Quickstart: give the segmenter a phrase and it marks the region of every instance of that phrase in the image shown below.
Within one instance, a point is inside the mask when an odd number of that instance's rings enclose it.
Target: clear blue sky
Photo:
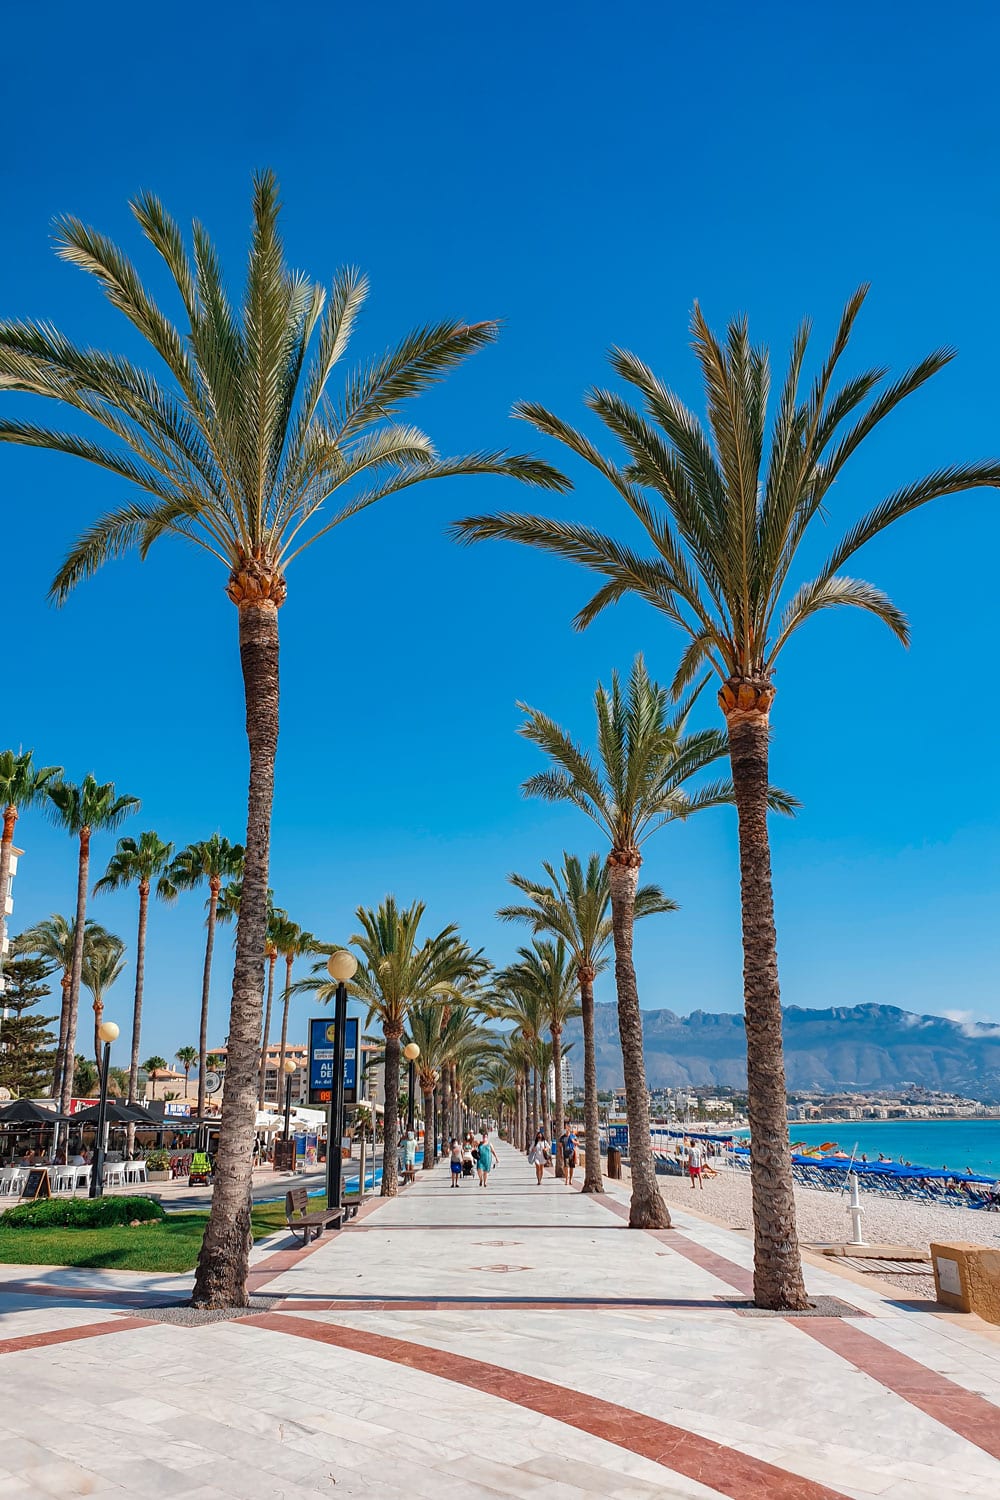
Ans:
[[[50,219],[71,211],[142,251],[125,205],[136,189],[153,188],[181,219],[204,218],[237,276],[243,264],[251,171],[268,164],[281,176],[291,261],[321,279],[347,261],[365,268],[373,288],[355,351],[377,352],[413,324],[445,316],[504,318],[504,337],[423,404],[419,417],[444,451],[531,440],[507,415],[516,397],[538,398],[571,417],[612,341],[632,347],[697,401],[685,323],[696,296],[716,324],[744,308],[780,361],[799,317],[813,314],[820,343],[855,284],[873,281],[854,359],[903,366],[944,342],[961,357],[885,429],[833,496],[831,532],[897,484],[937,464],[1000,453],[996,56],[1000,27],[994,6],[668,4],[321,4],[172,6],[168,25],[132,5],[20,7],[5,17],[5,85],[0,304],[3,314],[49,318],[83,341],[118,342],[122,334],[88,279],[51,256]],[[428,487],[369,512],[296,564],[283,614],[283,703],[273,847],[275,897],[304,925],[331,939],[351,930],[352,910],[385,894],[425,898],[432,923],[454,920],[501,962],[516,940],[492,921],[508,872],[592,843],[577,817],[521,801],[518,784],[539,762],[515,733],[521,697],[586,733],[593,682],[643,649],[654,672],[670,677],[679,645],[667,626],[638,605],[624,606],[580,637],[568,624],[588,585],[570,565],[500,545],[461,551],[444,536],[449,519],[524,498],[499,480]],[[826,615],[801,634],[783,662],[774,719],[774,776],[804,801],[797,824],[774,829],[783,1000],[808,1006],[873,1001],[999,1018],[995,621],[998,497],[980,493],[928,508],[864,553],[858,571],[889,590],[913,621],[909,654],[868,618]],[[149,562],[114,565],[57,613],[44,602],[49,579],[74,533],[124,495],[117,481],[51,455],[0,448],[6,635],[2,743],[25,744],[77,777],[89,770],[144,800],[132,830],[151,827],[180,844],[218,829],[241,838],[246,761],[234,618],[217,564],[174,543],[160,544]],[[647,869],[684,908],[641,932],[638,948],[643,1005],[735,1010],[741,998],[734,818],[718,811],[649,845]],[[145,1050],[168,1054],[196,1037],[202,909],[192,896],[151,918]],[[74,864],[69,840],[28,815],[13,929],[73,902]],[[578,491],[552,508],[620,528],[621,511],[591,475],[577,471]],[[132,938],[134,897],[95,899],[91,914]],[[226,1031],[228,939],[222,940],[213,998],[214,1039]],[[108,1003],[126,1021],[130,972]],[[113,847],[95,840],[97,868]]]

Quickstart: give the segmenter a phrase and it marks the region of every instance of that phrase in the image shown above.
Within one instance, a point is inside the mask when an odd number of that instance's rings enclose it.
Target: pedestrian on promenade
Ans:
[[[543,1178],[544,1168],[550,1159],[549,1149],[543,1133],[540,1128],[536,1134],[535,1139],[528,1154],[528,1160],[536,1169],[536,1183],[540,1185]]]
[[[456,1187],[460,1184],[462,1173],[462,1149],[456,1137],[451,1140],[450,1153],[451,1187]]]
[[[566,1186],[572,1186],[573,1173],[577,1165],[578,1143],[572,1126],[567,1126],[560,1140],[562,1152]]]
[[[703,1175],[703,1155],[701,1147],[697,1141],[693,1141],[688,1151],[688,1169],[692,1190],[695,1190],[696,1183],[703,1192],[704,1188]]]
[[[486,1132],[485,1131],[477,1148],[476,1157],[479,1184],[484,1188],[488,1186],[488,1177],[490,1172],[498,1163],[498,1159]]]

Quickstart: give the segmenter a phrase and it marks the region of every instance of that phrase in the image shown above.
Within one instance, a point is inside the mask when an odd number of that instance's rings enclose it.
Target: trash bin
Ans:
[[[621,1151],[616,1145],[609,1145],[608,1151],[607,1170],[608,1177],[612,1179],[621,1179]]]

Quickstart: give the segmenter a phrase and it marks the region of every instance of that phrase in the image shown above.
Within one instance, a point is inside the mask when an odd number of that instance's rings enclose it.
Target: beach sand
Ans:
[[[1000,1214],[950,1206],[883,1198],[861,1192],[862,1232],[866,1242],[916,1247],[927,1254],[930,1243],[964,1240],[1000,1249]],[[701,1211],[729,1227],[749,1229],[752,1223],[749,1172],[723,1170],[714,1178],[706,1178],[704,1190],[692,1189],[686,1177],[658,1176],[658,1183],[669,1205]],[[799,1239],[802,1244],[849,1241],[850,1229],[847,1195],[795,1185]],[[913,1297],[933,1296],[933,1280],[929,1267],[926,1276],[895,1275],[879,1272],[880,1278],[909,1289]]]

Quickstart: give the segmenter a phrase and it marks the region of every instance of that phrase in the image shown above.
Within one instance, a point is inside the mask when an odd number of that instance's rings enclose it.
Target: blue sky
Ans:
[[[36,62],[6,72],[0,288],[2,315],[48,318],[84,342],[119,344],[125,336],[87,278],[50,254],[51,218],[73,212],[124,242],[155,277],[126,209],[129,195],[149,187],[183,220],[204,219],[237,278],[243,265],[251,171],[270,164],[282,180],[289,259],[321,280],[356,262],[373,284],[354,352],[369,356],[418,323],[446,316],[504,318],[503,338],[422,403],[418,418],[444,451],[532,441],[507,415],[515,398],[538,398],[573,419],[612,342],[633,347],[692,402],[699,402],[686,324],[695,297],[715,324],[744,309],[780,364],[799,317],[812,314],[820,349],[846,296],[863,279],[874,283],[852,357],[903,367],[940,343],[957,345],[960,358],[887,426],[841,482],[830,506],[831,536],[888,490],[938,464],[998,454],[997,129],[992,71],[1000,30],[993,6],[839,5],[505,4],[300,5],[225,4],[172,7],[170,25],[114,2],[95,19],[71,5],[13,10],[4,21],[8,55]],[[365,514],[295,565],[283,614],[283,701],[272,859],[275,896],[301,924],[330,939],[350,931],[352,910],[385,894],[425,899],[432,924],[454,920],[501,962],[517,939],[492,921],[509,871],[592,846],[589,828],[573,815],[522,801],[518,787],[539,761],[515,735],[521,698],[586,734],[594,682],[643,649],[654,674],[671,676],[679,646],[667,625],[638,605],[623,605],[580,637],[569,628],[587,583],[571,566],[496,544],[462,552],[444,534],[453,517],[525,500],[502,481],[458,482],[413,491]],[[773,831],[784,1001],[809,1006],[873,1001],[1000,1019],[994,621],[997,496],[979,492],[920,512],[865,552],[857,570],[889,591],[913,622],[909,653],[868,618],[826,615],[801,634],[783,661],[774,716],[774,776],[803,800],[800,818]],[[245,754],[234,613],[213,560],[166,542],[146,564],[115,564],[56,612],[44,600],[52,573],[75,532],[124,496],[118,482],[52,455],[0,449],[7,643],[1,738],[143,799],[131,831],[149,827],[181,844],[217,829],[239,839],[245,807]],[[680,914],[646,924],[636,945],[644,1006],[736,1010],[741,994],[734,817],[716,811],[650,844],[646,871],[683,905]],[[194,896],[151,917],[144,1050],[166,1053],[195,1038],[202,937],[200,901]],[[14,928],[73,903],[71,843],[33,814],[23,818]],[[624,518],[594,477],[576,469],[577,491],[548,508],[622,530]],[[91,914],[131,938],[134,897],[95,899]],[[222,939],[213,1000],[214,1039],[226,1031],[228,939]],[[124,1022],[131,1005],[129,972],[107,1004]],[[99,868],[114,844],[95,840]]]

